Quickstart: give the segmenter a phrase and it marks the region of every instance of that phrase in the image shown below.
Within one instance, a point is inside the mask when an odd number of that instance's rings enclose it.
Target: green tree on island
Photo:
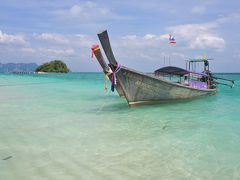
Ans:
[[[69,71],[68,67],[67,66],[63,61],[59,60],[55,60],[51,61],[47,63],[45,63],[41,65],[38,68],[37,66],[36,72],[45,72],[60,73],[68,73]]]

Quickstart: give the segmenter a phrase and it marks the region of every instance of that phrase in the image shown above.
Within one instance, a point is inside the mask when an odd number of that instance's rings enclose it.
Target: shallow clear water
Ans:
[[[227,87],[221,86],[217,95],[187,102],[143,106],[130,108],[124,99],[114,93],[104,92],[104,79],[102,73],[73,73],[67,74],[0,75],[0,179],[8,180],[15,179],[21,180],[32,179],[120,179],[240,179],[240,89],[239,85],[240,75],[220,75],[237,81],[234,89]]]

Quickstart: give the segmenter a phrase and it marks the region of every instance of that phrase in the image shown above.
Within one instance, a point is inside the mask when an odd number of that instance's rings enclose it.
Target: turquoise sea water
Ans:
[[[232,89],[221,85],[217,95],[187,102],[142,106],[130,108],[124,99],[120,98],[116,93],[104,92],[104,82],[102,73],[74,73],[70,74],[0,75],[0,180],[8,180],[49,179],[53,180],[90,179],[201,179],[240,179],[240,74],[229,74],[220,76],[236,80],[236,86]]]

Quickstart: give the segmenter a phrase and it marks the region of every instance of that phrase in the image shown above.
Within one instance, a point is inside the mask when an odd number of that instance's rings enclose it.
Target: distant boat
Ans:
[[[157,103],[172,102],[191,99],[216,94],[217,90],[217,84],[222,84],[230,86],[233,86],[234,81],[221,78],[219,79],[230,81],[232,85],[217,82],[213,79],[218,79],[213,76],[209,69],[209,59],[204,58],[200,59],[191,59],[187,61],[187,65],[188,69],[186,70],[176,67],[171,66],[162,68],[156,70],[154,74],[148,74],[144,73],[128,68],[124,66],[120,66],[116,60],[113,54],[108,35],[106,30],[99,33],[98,36],[104,51],[110,64],[108,66],[103,57],[99,46],[93,46],[92,50],[102,68],[104,73],[109,77],[112,83],[112,90],[116,89],[120,96],[125,97],[129,105],[133,106],[145,104],[152,104]],[[204,64],[204,72],[200,73],[194,72],[193,69],[197,63],[201,62],[205,63]]]

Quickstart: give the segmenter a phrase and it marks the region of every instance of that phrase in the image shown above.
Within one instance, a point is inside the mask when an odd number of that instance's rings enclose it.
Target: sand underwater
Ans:
[[[217,95],[186,102],[143,106],[130,108],[124,99],[119,97],[116,93],[104,92],[104,79],[102,73],[71,73],[69,74],[40,74],[24,75],[0,74],[0,180],[40,180],[44,179],[59,180],[86,179],[185,179],[240,179],[240,89],[239,85],[240,79],[240,74],[226,74],[221,76],[236,80],[236,86],[232,89],[221,85]]]

